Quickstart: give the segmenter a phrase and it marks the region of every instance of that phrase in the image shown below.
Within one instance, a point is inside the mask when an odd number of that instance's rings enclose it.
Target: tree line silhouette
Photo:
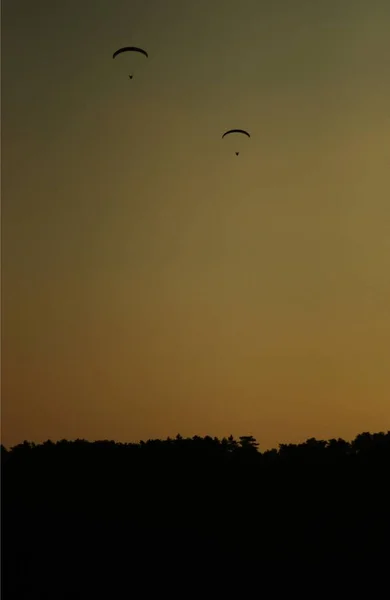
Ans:
[[[348,581],[350,586],[369,574],[377,579],[388,569],[390,522],[390,432],[371,433],[363,432],[350,442],[341,439],[319,440],[312,438],[301,444],[280,444],[278,448],[262,452],[255,438],[250,436],[218,438],[209,436],[123,443],[107,440],[92,442],[84,440],[32,443],[26,441],[8,450],[1,446],[2,478],[3,598],[125,598],[172,593],[175,587],[185,596],[198,585],[198,595],[209,595],[213,581],[222,596],[238,582],[259,593],[271,589],[293,589],[295,580],[302,593],[302,586]]]

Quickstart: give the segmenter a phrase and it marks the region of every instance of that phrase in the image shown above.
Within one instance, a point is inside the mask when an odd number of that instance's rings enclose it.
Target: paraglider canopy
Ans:
[[[230,134],[236,133],[237,134],[242,134],[250,138],[251,137],[249,133],[245,130],[241,129],[231,129],[227,131],[222,135],[222,139],[226,136]],[[239,152],[237,151],[235,153],[237,157],[239,154]]]
[[[143,54],[147,59],[148,57],[148,53],[143,49],[136,47],[125,47],[118,49],[113,55],[113,59],[118,55],[125,52],[137,52]]]
[[[245,130],[239,129],[233,129],[226,131],[222,136],[222,140],[226,135],[230,134],[235,133],[240,133],[245,135],[249,137],[251,137],[249,133]]]
[[[138,53],[144,55],[147,59],[148,57],[148,53],[144,49],[136,47],[131,46],[127,46],[119,49],[113,54],[113,59],[115,59],[118,55],[129,52],[133,53]],[[129,74],[129,78],[131,79],[133,78],[133,74]]]

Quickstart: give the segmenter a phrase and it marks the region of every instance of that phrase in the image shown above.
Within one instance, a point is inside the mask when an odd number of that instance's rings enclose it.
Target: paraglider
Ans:
[[[227,135],[235,133],[242,134],[250,138],[251,137],[249,133],[245,130],[241,129],[232,129],[227,131],[222,135],[222,139]],[[239,152],[237,151],[235,153],[237,157],[239,154]]]
[[[126,52],[134,52],[139,53],[143,55],[147,58],[148,58],[148,53],[144,49],[136,47],[132,47],[130,46],[128,47],[124,47],[117,50],[113,55],[113,59],[114,59],[119,55]],[[129,78],[131,79],[133,78],[133,74],[129,74]]]

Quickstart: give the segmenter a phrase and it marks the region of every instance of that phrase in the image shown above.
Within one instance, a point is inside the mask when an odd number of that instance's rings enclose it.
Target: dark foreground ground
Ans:
[[[351,445],[341,440],[328,443],[312,440],[299,446],[281,446],[279,450],[260,454],[252,440],[215,440],[211,438],[159,441],[138,445],[121,445],[110,442],[89,443],[81,441],[35,446],[25,444],[2,454],[2,598],[20,600],[80,598],[199,597],[231,597],[247,595],[262,598],[308,597],[349,598],[353,596],[388,597],[390,587],[390,434],[361,434]]]

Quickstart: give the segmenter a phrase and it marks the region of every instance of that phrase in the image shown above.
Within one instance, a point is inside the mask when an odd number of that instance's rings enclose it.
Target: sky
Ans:
[[[358,432],[390,430],[390,3],[386,0],[239,0],[133,0],[2,0],[2,441],[7,447],[21,442],[81,438],[125,441],[181,435],[255,435],[262,449],[314,437],[352,439]],[[113,51],[125,45],[142,46],[150,55],[112,58]],[[252,138],[236,135],[221,140],[222,133],[231,128],[247,129]]]

